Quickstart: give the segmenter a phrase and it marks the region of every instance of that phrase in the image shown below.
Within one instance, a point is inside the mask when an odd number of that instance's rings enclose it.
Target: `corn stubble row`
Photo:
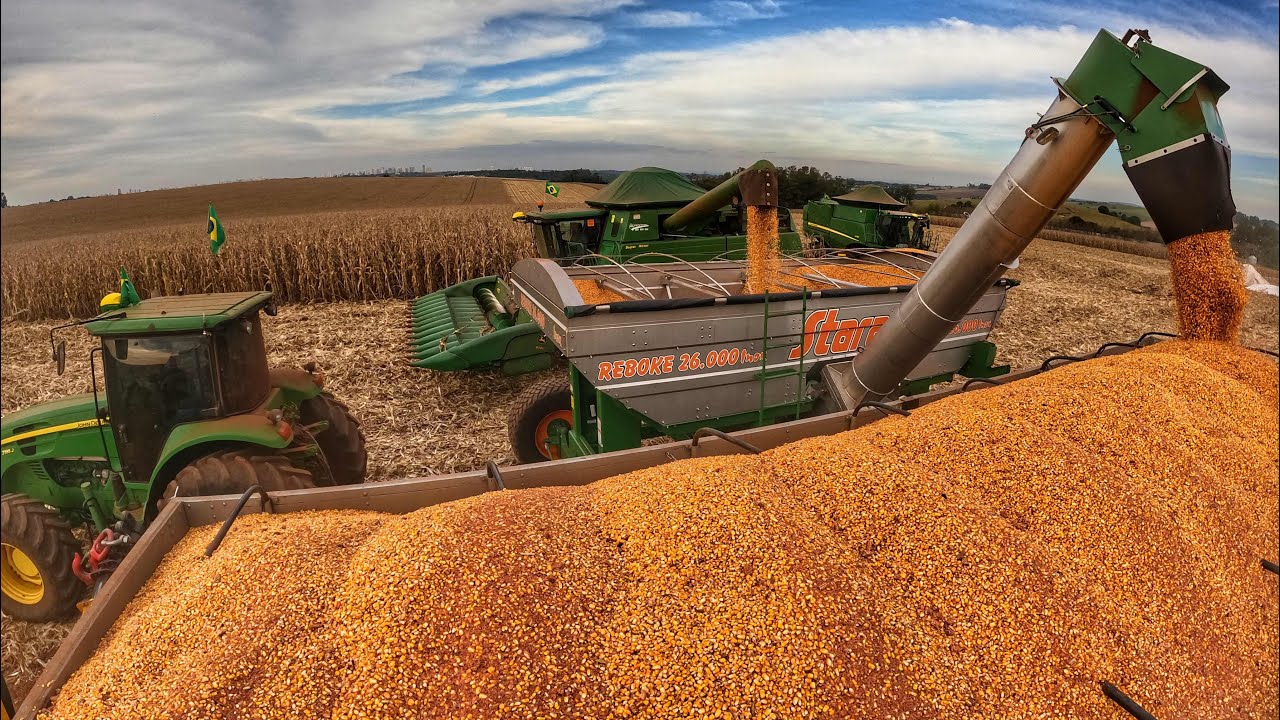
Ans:
[[[665,465],[582,486],[491,493],[398,516],[332,512],[243,517],[211,560],[200,555],[214,528],[194,530],[170,555],[91,660],[68,682],[46,718],[222,717],[449,718],[639,717],[820,718],[1118,717],[1097,683],[1113,681],[1158,717],[1276,717],[1277,582],[1258,562],[1277,557],[1277,376],[1273,361],[1228,343],[1180,342],[1067,366],[1016,383],[962,394],[852,432],[804,440],[755,456],[710,457]]]

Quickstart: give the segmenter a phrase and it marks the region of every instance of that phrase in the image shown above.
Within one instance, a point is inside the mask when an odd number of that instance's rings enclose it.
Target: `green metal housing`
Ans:
[[[198,295],[149,299],[131,307],[101,314],[83,325],[103,343],[92,355],[101,356],[105,387],[94,393],[79,394],[32,406],[0,418],[0,473],[5,493],[22,493],[58,509],[73,523],[92,522],[99,531],[127,513],[143,522],[155,513],[155,503],[169,481],[187,463],[210,452],[242,446],[282,449],[291,442],[281,435],[270,411],[286,410],[322,392],[316,378],[303,370],[267,369],[257,314],[271,302],[269,292]],[[128,386],[132,391],[121,394],[110,373],[112,363],[141,362],[140,371],[181,372],[176,363],[147,363],[162,356],[154,347],[164,343],[195,348],[208,366],[197,366],[200,380],[212,390],[195,413],[180,409],[165,424],[146,414],[146,405],[154,400],[142,386]]]

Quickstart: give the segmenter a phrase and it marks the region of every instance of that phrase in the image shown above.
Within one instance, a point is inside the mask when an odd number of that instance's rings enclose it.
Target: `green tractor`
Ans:
[[[0,526],[3,554],[0,571],[4,612],[30,622],[57,619],[71,612],[88,587],[99,586],[167,499],[175,496],[239,494],[254,486],[270,491],[363,482],[367,459],[362,429],[347,407],[323,389],[323,375],[311,362],[303,369],[269,368],[259,313],[275,314],[269,291],[154,297],[61,327],[82,325],[102,343],[89,354],[93,391],[37,405],[0,418],[3,492]],[[87,525],[96,535],[86,556],[71,528]],[[65,368],[66,341],[52,346],[59,373]],[[100,395],[94,356],[100,354],[105,390]]]
[[[834,198],[827,196],[807,203],[804,210],[804,231],[818,248],[902,248],[928,250],[927,233],[930,226],[928,215],[903,211],[905,206],[878,186],[866,185]]]

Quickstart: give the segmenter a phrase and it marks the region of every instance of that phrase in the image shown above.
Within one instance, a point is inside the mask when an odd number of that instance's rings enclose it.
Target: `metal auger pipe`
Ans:
[[[1115,134],[1068,96],[1061,93],[1043,117],[1063,119],[1028,130],[1020,149],[949,244],[864,352],[855,357],[848,377],[848,391],[858,403],[888,396],[909,373],[945,338],[1055,214],[1106,151]]]

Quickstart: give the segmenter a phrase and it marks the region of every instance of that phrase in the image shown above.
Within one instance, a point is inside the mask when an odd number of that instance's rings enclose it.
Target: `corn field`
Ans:
[[[410,298],[480,275],[500,273],[533,250],[529,228],[511,222],[512,205],[428,209],[424,211],[370,211],[303,215],[245,220],[228,227],[228,239],[217,258],[210,253],[207,237],[189,225],[137,230],[32,243],[5,253],[1,262],[3,316],[7,319],[83,317],[95,313],[100,297],[117,289],[119,268],[125,268],[142,296],[262,289],[269,285],[282,302],[316,302]]]

